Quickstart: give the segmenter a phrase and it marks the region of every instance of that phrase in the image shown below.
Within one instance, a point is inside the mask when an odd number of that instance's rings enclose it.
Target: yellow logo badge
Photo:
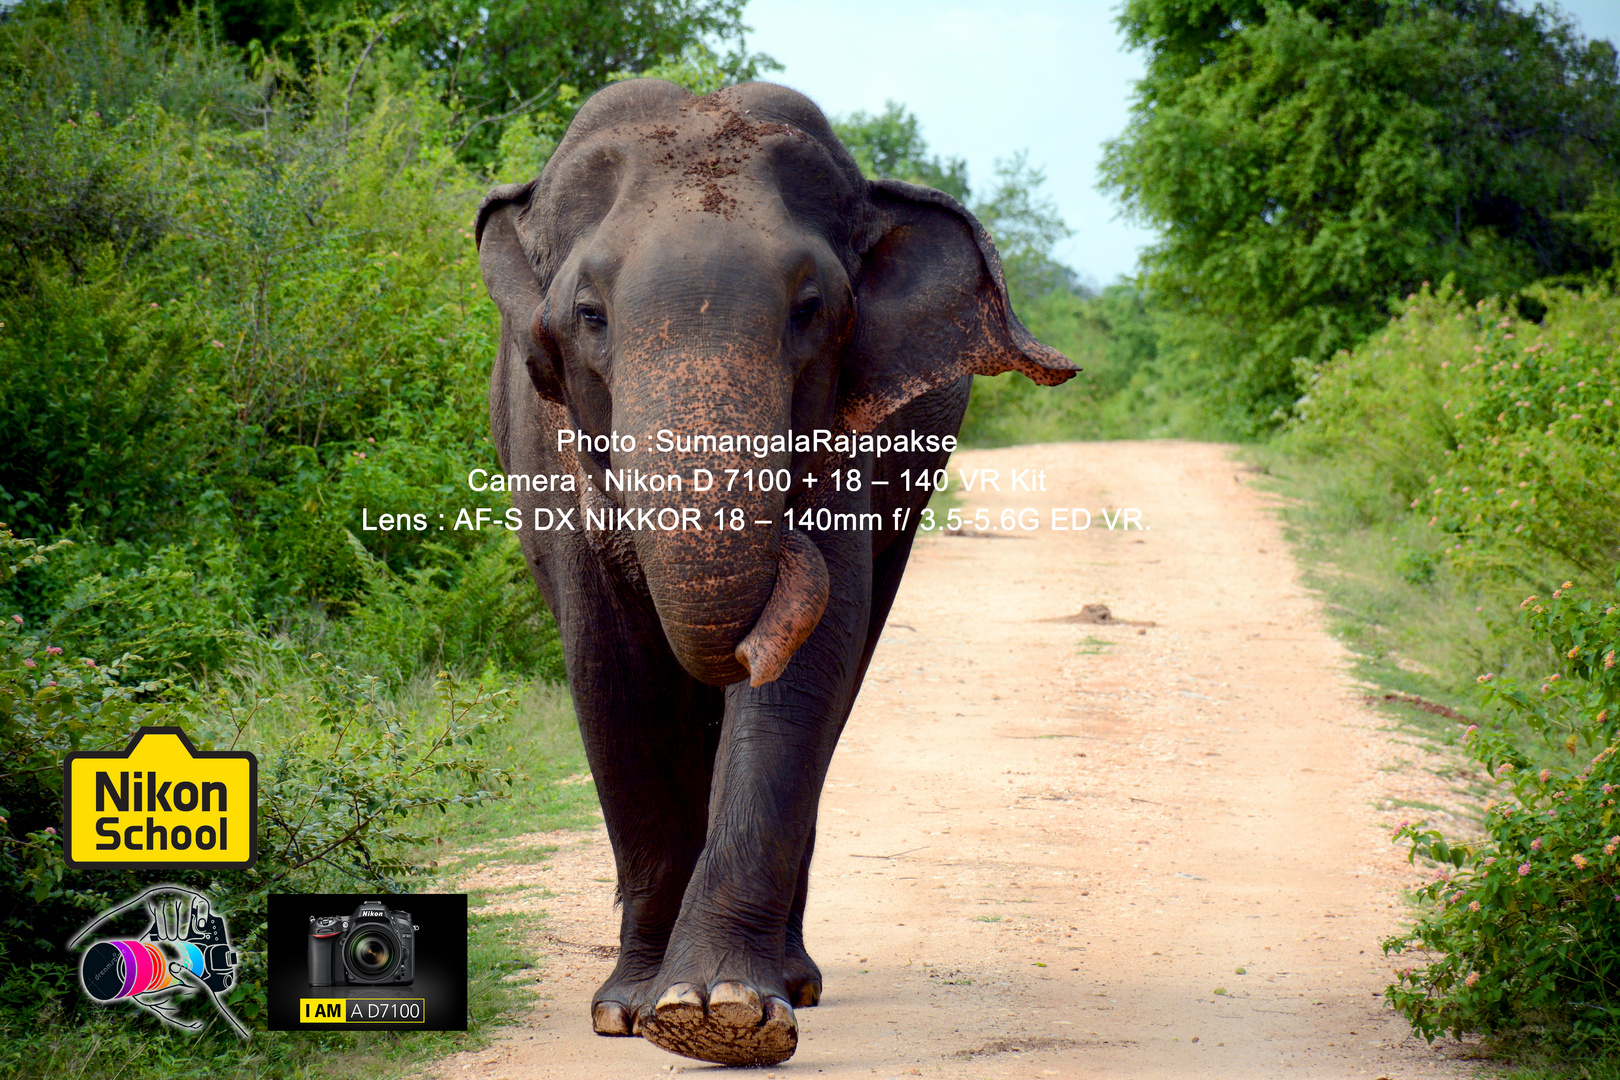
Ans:
[[[67,753],[64,764],[64,855],[69,866],[99,868],[181,867],[186,868],[247,867],[257,856],[256,818],[257,760],[247,751],[197,751],[179,727],[142,727],[123,751],[86,751]]]

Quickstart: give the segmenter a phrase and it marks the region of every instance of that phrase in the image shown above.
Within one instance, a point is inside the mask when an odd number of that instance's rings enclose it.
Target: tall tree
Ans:
[[[966,203],[970,197],[965,160],[960,158],[941,159],[938,155],[929,155],[927,142],[922,135],[918,118],[901,104],[890,100],[881,114],[869,114],[860,110],[834,120],[833,126],[840,139],[851,152],[864,172],[869,176],[898,179],[939,189]]]
[[[1207,374],[1235,426],[1257,431],[1285,417],[1298,395],[1299,358],[1318,363],[1387,320],[1389,299],[1451,274],[1470,295],[1509,294],[1536,279],[1585,273],[1608,264],[1610,255],[1581,210],[1620,175],[1620,83],[1612,44],[1583,40],[1554,8],[1519,11],[1506,0],[1270,0],[1128,0],[1119,21],[1129,43],[1147,53],[1147,76],[1138,84],[1130,127],[1106,147],[1103,182],[1135,217],[1161,230],[1162,240],[1146,254],[1144,270],[1156,297],[1183,313],[1183,349]]]
[[[212,17],[228,41],[248,49],[277,50],[303,67],[311,58],[311,33],[346,25],[363,42],[375,38],[364,52],[378,61],[392,55],[405,69],[420,66],[469,132],[464,155],[482,165],[493,165],[502,133],[511,120],[534,115],[557,136],[581,100],[616,75],[701,62],[717,70],[725,82],[743,81],[777,66],[770,58],[745,49],[744,0],[434,0],[211,0]],[[160,26],[190,13],[192,0],[146,0],[147,15]]]

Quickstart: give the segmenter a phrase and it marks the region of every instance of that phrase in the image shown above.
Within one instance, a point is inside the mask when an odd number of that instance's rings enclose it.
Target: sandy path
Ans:
[[[958,454],[951,470],[999,468],[1002,490],[964,496],[964,510],[1036,507],[1042,528],[1016,537],[921,539],[827,784],[805,936],[827,982],[822,1007],[800,1011],[800,1052],[771,1075],[988,1077],[1424,1077],[1457,1075],[1464,1067],[1414,1039],[1380,999],[1391,970],[1377,943],[1399,924],[1399,888],[1418,877],[1387,838],[1401,811],[1379,809],[1397,798],[1445,801],[1441,764],[1385,729],[1345,674],[1344,655],[1299,581],[1275,519],[1221,446],[1168,442],[1034,446]],[[589,1028],[588,997],[610,969],[616,930],[609,850],[601,830],[552,836],[563,847],[546,863],[478,869],[463,884],[504,889],[502,904],[550,916],[536,931],[535,1013],[486,1049],[440,1062],[435,1077],[635,1077],[711,1067],[673,1057],[639,1040],[595,1038]],[[1092,602],[1150,626],[1055,623]],[[1052,507],[1089,507],[1094,524],[1083,533],[1051,530]],[[1137,507],[1145,530],[1106,529],[1101,508]],[[1044,470],[1046,491],[1009,491],[1012,469]]]

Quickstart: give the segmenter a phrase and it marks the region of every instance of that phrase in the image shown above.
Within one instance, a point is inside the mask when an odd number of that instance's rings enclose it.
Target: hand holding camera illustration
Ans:
[[[95,941],[80,958],[80,977],[84,990],[94,1000],[105,1005],[125,999],[169,1025],[191,1032],[202,1029],[202,1021],[180,1018],[178,1002],[202,992],[241,1037],[247,1038],[246,1029],[219,999],[235,984],[239,955],[230,943],[225,920],[215,912],[206,895],[179,886],[163,885],[150,888],[125,903],[94,918],[68,945],[74,949],[100,925],[145,904],[151,923],[133,937]]]

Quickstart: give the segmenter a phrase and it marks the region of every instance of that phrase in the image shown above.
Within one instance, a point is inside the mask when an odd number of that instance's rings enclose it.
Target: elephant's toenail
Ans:
[[[656,1013],[660,1015],[670,1012],[684,1012],[694,1009],[701,1015],[704,1006],[703,997],[696,986],[686,983],[676,983],[669,987],[658,1000],[655,1007]]]
[[[764,1010],[764,1025],[769,1028],[790,1029],[796,1030],[796,1017],[792,1008],[787,1001],[779,997],[773,996],[766,1000]]]
[[[796,1008],[805,1008],[818,1006],[821,994],[821,987],[816,982],[806,982],[796,989],[792,1005]]]
[[[760,1024],[763,1014],[759,994],[752,988],[740,982],[729,981],[716,984],[709,993],[709,1010],[711,1015],[732,1026],[739,1027],[752,1027]]]
[[[618,1002],[604,1001],[596,1004],[592,1009],[593,1028],[596,1034],[603,1036],[630,1036],[632,1032],[632,1022],[629,1010]]]

